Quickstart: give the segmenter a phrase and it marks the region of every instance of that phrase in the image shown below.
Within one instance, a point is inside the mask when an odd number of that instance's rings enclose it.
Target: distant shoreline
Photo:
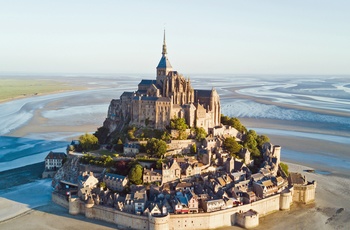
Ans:
[[[32,79],[25,78],[16,78],[15,79],[9,78],[0,78],[0,104],[20,99],[46,95],[55,94],[72,91],[77,91],[87,89],[87,87],[82,85],[77,86],[73,84],[67,79],[60,79],[36,78]]]

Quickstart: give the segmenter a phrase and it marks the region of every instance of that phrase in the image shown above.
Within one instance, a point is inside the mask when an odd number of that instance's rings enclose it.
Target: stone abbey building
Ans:
[[[184,76],[173,70],[167,55],[167,50],[164,32],[164,37],[162,51],[162,56],[156,70],[156,80],[147,80],[143,79],[138,85],[137,91],[133,92],[124,92],[119,99],[113,99],[110,104],[107,118],[104,124],[105,127],[108,127],[110,132],[123,127],[125,123],[138,126],[145,126],[157,129],[163,129],[170,123],[170,119],[177,117],[184,118],[189,127],[202,127],[206,130],[220,125],[220,120],[221,112],[219,96],[215,89],[207,90],[197,90],[192,88],[190,80],[185,78]]]

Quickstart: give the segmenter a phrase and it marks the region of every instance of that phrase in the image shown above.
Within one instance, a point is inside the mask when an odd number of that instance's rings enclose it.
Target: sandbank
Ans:
[[[350,114],[346,112],[330,110],[321,109],[312,107],[307,107],[286,103],[281,103],[273,101],[270,99],[262,97],[256,97],[238,93],[237,91],[248,87],[241,86],[239,87],[233,87],[223,88],[230,91],[230,94],[228,94],[221,96],[221,99],[228,98],[245,99],[254,101],[258,103],[266,104],[284,107],[284,108],[288,108],[292,109],[309,111],[322,114],[332,115],[346,117],[350,117]],[[249,87],[254,87],[254,85],[250,85]]]

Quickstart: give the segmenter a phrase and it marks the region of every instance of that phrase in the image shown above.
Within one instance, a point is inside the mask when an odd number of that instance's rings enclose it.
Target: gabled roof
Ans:
[[[226,183],[222,177],[218,177],[217,180],[221,186],[226,186]]]
[[[66,154],[62,152],[54,152],[50,151],[49,154],[44,158],[47,159],[61,159],[63,160],[66,156]]]

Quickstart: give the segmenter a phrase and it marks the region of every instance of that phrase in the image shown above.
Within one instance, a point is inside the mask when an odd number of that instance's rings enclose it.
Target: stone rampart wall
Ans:
[[[245,205],[210,213],[188,214],[172,214],[165,217],[152,217],[135,215],[119,211],[113,208],[109,208],[104,206],[94,206],[91,208],[86,208],[84,203],[79,200],[75,200],[79,203],[79,213],[83,214],[88,218],[102,220],[110,223],[114,223],[120,227],[126,227],[132,229],[161,230],[166,229],[173,230],[188,229],[210,229],[235,225],[237,221],[236,213],[241,212],[245,212],[252,209],[258,212],[260,217],[279,210],[280,208],[280,194],[278,194],[252,203],[252,204]],[[68,208],[68,202],[62,196],[53,195],[53,201],[58,204]]]
[[[236,221],[236,213],[241,212],[239,211],[245,212],[252,209],[258,212],[260,217],[279,210],[280,194],[272,196],[259,201],[254,202],[251,204],[240,206],[211,213],[187,214],[174,214],[170,215],[169,226],[169,230],[192,229],[210,229],[222,227],[235,225]]]
[[[57,204],[63,207],[68,209],[69,207],[69,203],[66,197],[66,196],[60,194],[55,192],[53,192],[52,195],[52,201]]]
[[[306,204],[314,201],[315,200],[315,196],[316,182],[312,182],[312,183],[305,185],[294,185],[293,201],[302,203]]]
[[[189,150],[192,145],[196,143],[196,141],[191,139],[189,140],[173,140],[167,145],[169,150],[178,149],[182,149],[186,150],[185,149]]]

